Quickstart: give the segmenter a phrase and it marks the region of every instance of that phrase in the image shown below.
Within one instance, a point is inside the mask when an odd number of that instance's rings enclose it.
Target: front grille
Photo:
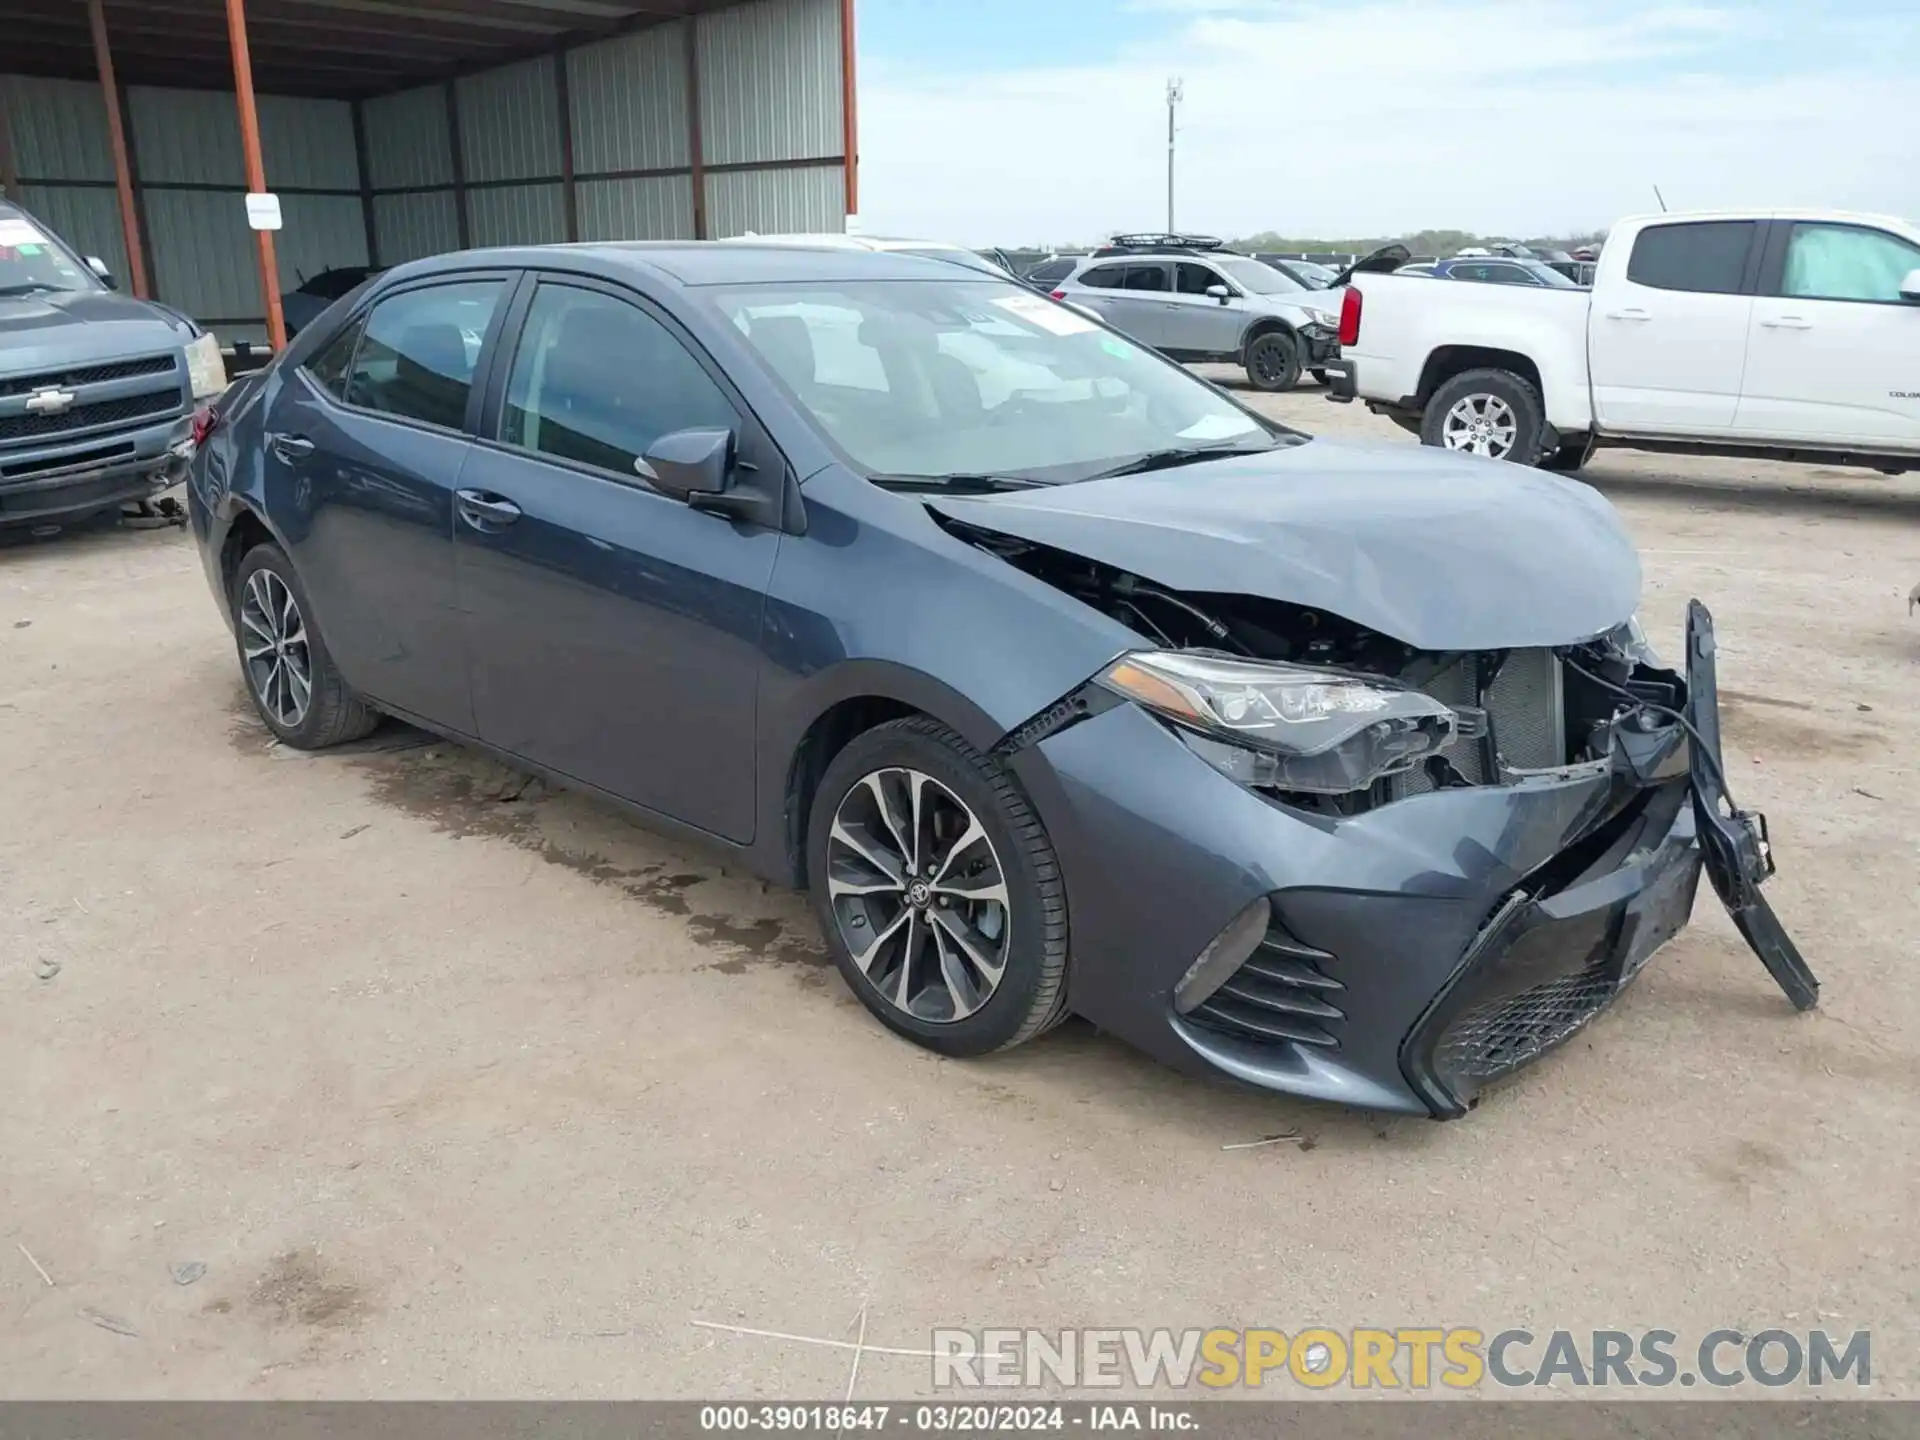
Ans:
[[[72,406],[64,412],[52,414],[19,413],[0,417],[0,442],[52,435],[169,414],[180,409],[181,399],[177,389]]]
[[[43,388],[67,388],[101,383],[151,374],[174,373],[178,363],[172,355],[160,355],[140,359],[22,375],[0,377],[0,397],[28,394]]]
[[[1475,1086],[1496,1079],[1528,1064],[1572,1036],[1607,1005],[1618,989],[1603,951],[1579,971],[1545,981],[1517,993],[1466,1010],[1450,1024],[1435,1050],[1435,1068],[1448,1080]]]
[[[1325,972],[1324,963],[1333,959],[1331,953],[1308,946],[1291,935],[1275,917],[1259,947],[1216,992],[1185,1018],[1217,1031],[1262,1043],[1287,1042],[1321,1048],[1337,1048],[1344,1013],[1334,1002],[1345,987]]]
[[[1484,710],[1494,748],[1503,764],[1516,769],[1541,769],[1566,763],[1566,729],[1561,660],[1551,649],[1532,648],[1509,651],[1490,685],[1480,686],[1480,656],[1468,655],[1419,686],[1424,693],[1450,706]],[[1462,733],[1437,756],[1470,785],[1485,785],[1499,778],[1489,770],[1485,746],[1479,738]],[[1439,787],[1430,761],[1395,779],[1396,797],[1429,792]]]

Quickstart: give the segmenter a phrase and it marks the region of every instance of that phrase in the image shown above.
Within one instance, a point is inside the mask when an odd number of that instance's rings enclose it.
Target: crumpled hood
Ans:
[[[24,373],[72,363],[117,359],[183,345],[194,337],[192,328],[184,319],[161,306],[109,291],[56,293],[39,292],[18,296],[0,296],[0,373]]]
[[[1574,644],[1593,639],[1629,620],[1637,607],[1641,577],[1637,553],[1612,506],[1584,484],[1518,466],[1426,448],[1317,439],[1271,452],[1115,478],[980,497],[935,496],[926,503],[944,517],[1102,562],[1180,591],[1254,595],[1330,612],[1425,651],[1481,650]]]

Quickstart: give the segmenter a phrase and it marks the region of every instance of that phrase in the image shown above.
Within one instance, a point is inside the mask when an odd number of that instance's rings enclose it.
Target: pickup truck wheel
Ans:
[[[1541,457],[1541,440],[1545,430],[1544,407],[1538,391],[1528,380],[1508,370],[1477,369],[1462,373],[1440,387],[1425,406],[1420,438],[1426,445],[1529,465],[1537,464]]]
[[[1294,337],[1283,331],[1272,330],[1258,336],[1246,348],[1245,367],[1250,383],[1255,389],[1266,392],[1278,392],[1290,390],[1297,384],[1301,370],[1300,350]]]

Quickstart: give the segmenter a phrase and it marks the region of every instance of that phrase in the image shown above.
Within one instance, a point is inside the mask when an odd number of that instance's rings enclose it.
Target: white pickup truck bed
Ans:
[[[1920,469],[1920,228],[1883,217],[1795,213],[1634,216],[1613,228],[1590,291],[1508,286],[1388,274],[1355,274],[1343,319],[1340,357],[1330,368],[1330,398],[1361,401],[1421,434],[1424,442],[1554,468],[1576,469],[1598,445],[1821,459],[1889,470]]]

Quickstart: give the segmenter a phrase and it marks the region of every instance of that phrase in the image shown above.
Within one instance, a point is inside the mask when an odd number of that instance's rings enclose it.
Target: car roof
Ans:
[[[963,280],[969,272],[982,282],[995,278],[983,271],[964,271],[949,262],[896,252],[828,245],[810,246],[778,241],[763,244],[750,240],[719,242],[594,242],[453,252],[397,267],[388,276],[399,280],[483,265],[540,268],[575,259],[581,271],[623,269],[651,274],[684,286],[757,283],[898,280]]]
[[[1804,208],[1700,210],[1646,213],[1621,217],[1617,225],[1640,225],[1705,220],[1752,221],[1773,219],[1818,222],[1854,223],[1912,229],[1913,221],[1894,215],[1808,207]]]

